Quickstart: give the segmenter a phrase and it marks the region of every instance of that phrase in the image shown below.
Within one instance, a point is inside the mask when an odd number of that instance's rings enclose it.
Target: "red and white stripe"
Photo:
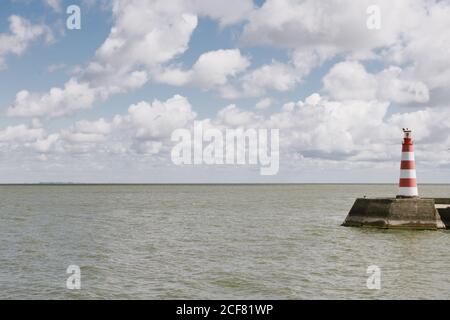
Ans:
[[[411,135],[411,130],[407,129],[403,129],[404,133],[404,138],[402,146],[401,168],[400,173],[399,187],[399,191],[398,196],[403,197],[418,197],[418,191],[416,177],[416,170],[414,152],[414,147]]]

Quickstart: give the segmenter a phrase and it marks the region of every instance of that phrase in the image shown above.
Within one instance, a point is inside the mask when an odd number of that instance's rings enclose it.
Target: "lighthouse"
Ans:
[[[400,171],[399,188],[397,197],[400,198],[418,197],[418,192],[416,176],[416,171],[414,151],[414,146],[412,138],[411,130],[408,128],[403,128],[404,136],[402,147],[402,151]]]
[[[416,170],[414,152],[414,148],[411,131],[408,127],[403,129],[404,136],[402,146],[402,151],[400,171],[399,188],[397,197],[371,198],[365,197],[356,199],[342,226],[355,227],[372,227],[388,229],[420,229],[433,230],[450,228],[450,199],[432,198],[419,198],[416,179]]]

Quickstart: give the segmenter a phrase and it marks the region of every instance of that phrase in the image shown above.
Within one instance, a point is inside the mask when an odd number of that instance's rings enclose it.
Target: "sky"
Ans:
[[[415,141],[418,183],[450,183],[450,1],[426,0],[329,0],[325,1],[305,0],[111,0],[2,0],[0,4],[0,183],[78,182],[89,183],[398,183],[403,127],[411,127]],[[170,138],[177,129],[193,130],[195,123],[224,132],[228,129],[263,129],[279,131],[279,170],[274,175],[261,175],[259,164],[236,165],[175,164],[170,155],[176,143]],[[74,16],[66,10],[71,4],[79,7],[80,28],[69,29],[66,22]]]

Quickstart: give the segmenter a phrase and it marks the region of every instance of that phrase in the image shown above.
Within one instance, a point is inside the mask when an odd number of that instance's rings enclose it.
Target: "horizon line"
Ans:
[[[0,186],[71,186],[69,185],[75,186],[104,185],[157,185],[207,185],[391,185],[395,186],[399,183],[383,182],[372,183],[360,182],[172,182],[153,183],[143,182],[103,182],[33,182],[31,183],[0,183]],[[450,185],[450,183],[430,182],[432,183],[423,183],[417,185]]]

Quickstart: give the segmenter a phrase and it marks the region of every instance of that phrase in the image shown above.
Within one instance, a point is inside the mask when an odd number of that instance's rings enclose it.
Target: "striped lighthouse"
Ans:
[[[399,192],[397,197],[418,197],[418,191],[416,177],[416,170],[414,152],[414,147],[411,132],[411,130],[407,128],[403,128],[404,136],[402,147],[401,168],[400,173],[399,188]]]

